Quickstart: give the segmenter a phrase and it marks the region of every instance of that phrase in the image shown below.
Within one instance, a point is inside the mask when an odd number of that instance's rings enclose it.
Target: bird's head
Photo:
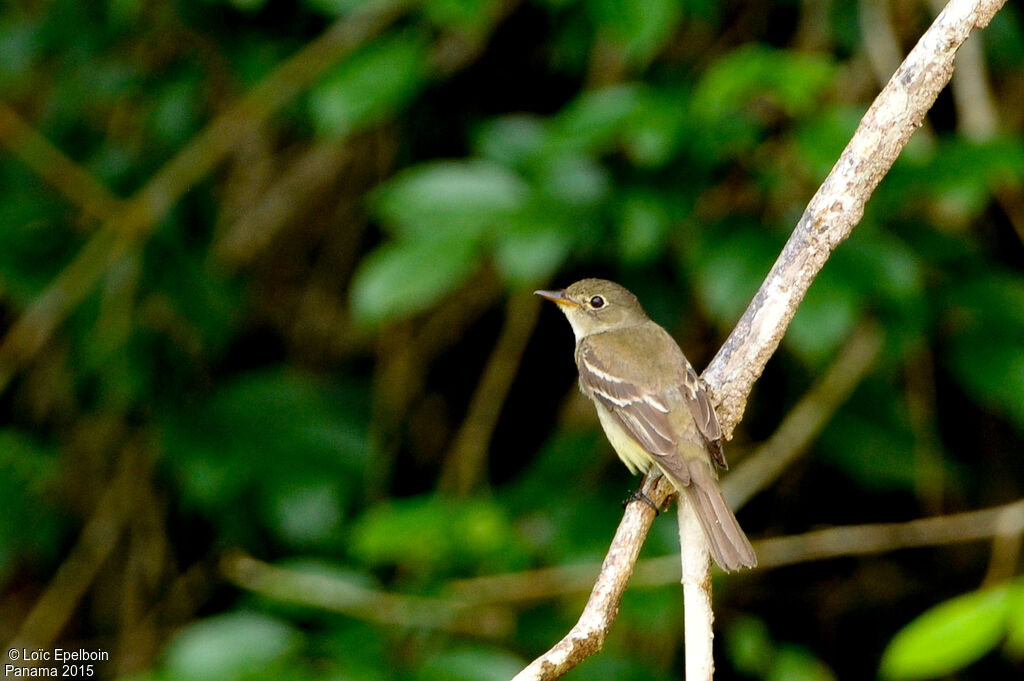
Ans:
[[[567,318],[574,331],[577,341],[590,335],[632,326],[646,322],[648,318],[637,298],[625,288],[608,280],[590,278],[581,280],[564,289],[555,291],[537,290],[536,294],[556,303]]]

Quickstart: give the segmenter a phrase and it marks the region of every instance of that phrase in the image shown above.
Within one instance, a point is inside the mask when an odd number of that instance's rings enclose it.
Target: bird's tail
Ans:
[[[711,554],[720,567],[726,571],[734,571],[743,567],[752,568],[756,566],[757,560],[754,550],[719,488],[708,467],[704,462],[690,460],[689,465],[689,484],[682,485],[669,473],[669,477],[681,492],[686,494],[687,499],[695,512],[708,542]]]

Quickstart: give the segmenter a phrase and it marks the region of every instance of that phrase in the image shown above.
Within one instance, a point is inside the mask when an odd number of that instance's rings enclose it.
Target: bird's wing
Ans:
[[[599,401],[640,445],[652,455],[667,456],[676,454],[677,436],[669,415],[672,404],[667,395],[653,393],[640,388],[628,374],[612,374],[591,343],[584,339],[580,344],[577,352],[580,386],[584,393]]]
[[[609,371],[608,364],[592,344],[585,339],[580,343],[577,354],[581,390],[585,393],[600,401],[633,438],[648,452],[657,456],[669,456],[677,453],[679,434],[671,416],[672,409],[685,403],[715,462],[723,468],[727,468],[721,444],[721,428],[705,387],[688,361],[682,357],[686,369],[680,376],[668,376],[668,365],[661,374],[663,382],[653,391],[639,387],[629,366],[618,366],[614,373]],[[658,328],[658,333],[644,339],[652,346],[646,349],[652,356],[681,351],[669,335]]]
[[[687,360],[682,392],[686,403],[695,421],[699,431],[703,436],[716,463],[723,469],[728,469],[722,446],[722,432],[717,416],[705,387],[693,368]]]

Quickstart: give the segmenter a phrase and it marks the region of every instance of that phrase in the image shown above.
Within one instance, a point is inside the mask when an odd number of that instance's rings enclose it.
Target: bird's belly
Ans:
[[[600,422],[607,437],[620,459],[633,474],[646,472],[653,461],[648,452],[631,437],[627,433],[615,419],[612,415],[602,404],[595,402]]]

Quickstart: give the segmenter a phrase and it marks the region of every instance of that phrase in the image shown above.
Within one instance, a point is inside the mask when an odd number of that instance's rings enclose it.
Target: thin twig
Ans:
[[[823,560],[853,556],[875,555],[900,550],[991,540],[1008,543],[1019,541],[1024,532],[1024,499],[985,509],[896,523],[869,524],[827,528],[800,534],[752,542],[759,559],[758,569],[763,570]],[[468,599],[479,605],[520,602],[532,603],[586,592],[602,569],[596,562],[569,565],[453,581],[447,588],[453,595]],[[679,579],[679,560],[674,554],[641,560],[636,564],[631,583],[634,588],[652,588],[672,584]]]
[[[94,220],[107,220],[120,208],[121,199],[115,195],[89,172],[62,152],[30,125],[7,103],[0,101],[0,142],[34,171],[78,207],[86,218]]]
[[[62,631],[104,563],[114,550],[123,536],[130,507],[131,489],[139,475],[138,469],[143,455],[134,444],[129,444],[123,452],[118,474],[103,493],[73,546],[47,586],[24,620],[9,648],[43,648],[49,646]]]
[[[792,408],[768,440],[761,444],[752,455],[735,468],[723,481],[722,490],[733,509],[738,509],[759,492],[767,487],[805,451],[853,391],[867,375],[881,351],[883,339],[881,330],[872,323],[864,323],[857,327],[836,358],[826,371]]]
[[[478,605],[457,599],[414,596],[380,591],[343,579],[313,572],[277,567],[243,554],[227,555],[221,562],[221,572],[229,581],[246,590],[279,600],[348,615],[376,623],[414,628],[443,630],[455,633],[492,637],[505,636],[513,629],[511,614],[495,608],[482,608]]]
[[[220,572],[236,586],[275,599],[339,613],[375,622],[412,628],[452,629],[451,623],[465,617],[461,631],[484,636],[500,635],[510,623],[504,612],[487,606],[527,604],[599,589],[604,609],[617,608],[618,601],[607,600],[614,592],[605,581],[594,584],[595,577],[606,576],[603,566],[593,562],[461,580],[450,583],[443,597],[422,597],[370,589],[336,577],[274,566],[241,553],[223,558]],[[759,569],[779,568],[808,562],[981,541],[1018,542],[1024,534],[1024,499],[990,508],[902,522],[833,527],[790,536],[754,541],[753,545],[759,556]],[[677,582],[679,561],[675,554],[636,561],[631,583],[636,588],[659,588]],[[646,533],[654,514],[645,504],[634,503],[625,511],[633,531]],[[630,548],[614,540],[608,559],[628,560]],[[672,491],[669,486],[647,493],[664,500]],[[471,630],[480,623],[499,623],[500,627]],[[474,620],[479,612],[494,613],[496,617]],[[546,586],[541,589],[530,589],[538,580]],[[590,621],[591,626],[600,626],[600,618]],[[579,634],[587,633],[577,625],[573,631]]]
[[[458,494],[467,494],[477,487],[484,476],[491,438],[539,315],[540,301],[536,296],[526,293],[516,293],[508,300],[504,325],[472,397],[468,411],[450,449],[445,458],[445,464],[440,479],[440,489]]]

